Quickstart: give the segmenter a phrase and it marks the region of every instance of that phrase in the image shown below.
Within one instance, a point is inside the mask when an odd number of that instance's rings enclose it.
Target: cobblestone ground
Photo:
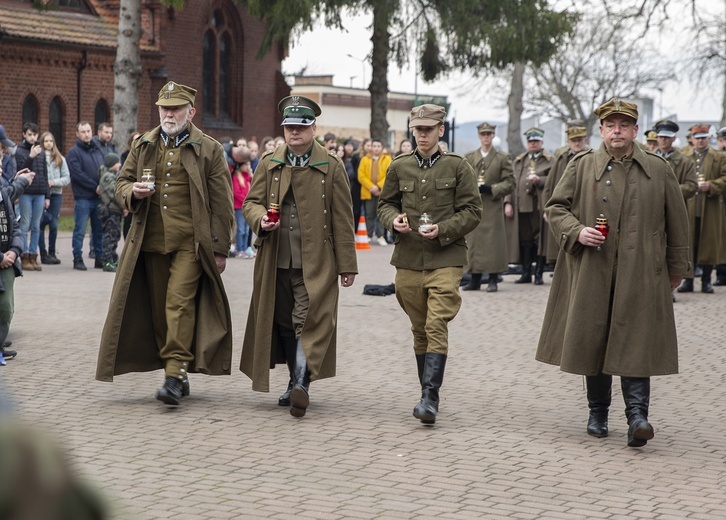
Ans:
[[[20,418],[53,435],[71,454],[73,467],[98,486],[111,505],[115,519],[196,519],[255,518],[368,519],[472,518],[551,519],[717,519],[726,517],[724,498],[726,455],[724,393],[726,288],[716,288],[716,294],[682,294],[675,305],[680,341],[681,375],[653,379],[651,418],[657,435],[644,449],[627,449],[622,399],[616,379],[609,437],[596,440],[585,433],[587,410],[582,378],[533,361],[550,281],[546,274],[544,287],[514,285],[509,275],[496,294],[464,292],[462,310],[450,327],[450,357],[442,392],[441,409],[436,427],[423,427],[410,413],[419,396],[408,321],[393,297],[363,296],[364,284],[391,284],[395,272],[389,263],[392,246],[358,252],[361,272],[352,288],[340,290],[338,377],[312,384],[309,415],[298,421],[276,402],[288,379],[282,366],[272,373],[273,393],[252,393],[250,381],[237,369],[251,291],[252,260],[230,259],[224,278],[233,311],[235,350],[231,377],[191,376],[192,395],[177,408],[166,407],[153,398],[164,377],[161,372],[119,376],[113,384],[94,381],[97,348],[114,275],[97,269],[73,271],[68,233],[59,238],[62,264],[27,274],[16,282],[16,312],[10,336],[20,354],[0,371]]]

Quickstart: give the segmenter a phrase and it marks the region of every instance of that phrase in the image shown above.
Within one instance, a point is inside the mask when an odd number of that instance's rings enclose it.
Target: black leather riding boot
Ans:
[[[293,385],[290,396],[291,403],[290,414],[295,417],[302,417],[306,414],[306,410],[309,405],[309,395],[310,373],[307,367],[305,355],[301,344],[301,340],[298,339],[296,343],[296,351],[294,368],[293,373]]]
[[[286,391],[278,398],[278,406],[290,406],[290,396],[293,385],[293,373],[294,371],[297,343],[294,337],[281,336],[280,338],[290,377]]]
[[[703,265],[702,270],[701,285],[703,293],[713,293],[714,291],[712,285],[711,278],[713,267],[712,265]]]
[[[498,290],[498,274],[496,273],[489,273],[488,286],[487,284],[486,292],[497,292]]]
[[[463,291],[476,291],[480,290],[482,278],[482,273],[471,273],[471,279],[469,283],[463,287]]]
[[[425,362],[426,354],[415,354],[416,362],[417,362],[418,376],[421,385],[423,388],[423,375]]]
[[[524,246],[520,246],[520,252],[522,264],[522,269],[523,269],[521,277],[514,282],[515,284],[530,283],[532,282],[531,269],[532,265],[532,249],[530,245],[526,245]]]
[[[589,417],[587,425],[587,434],[600,438],[608,436],[608,415],[611,398],[612,375],[600,374],[596,376],[586,376],[587,397],[589,409]]]
[[[534,275],[534,285],[543,285],[543,276],[545,261],[545,256],[536,256],[536,263]]]
[[[447,355],[429,352],[425,356],[425,360],[422,381],[422,394],[420,402],[416,405],[412,414],[424,424],[435,424],[439,401],[439,390],[443,381]]]
[[[691,278],[685,278],[682,283],[681,286],[678,287],[677,292],[682,293],[693,292],[693,279]]]
[[[643,378],[621,377],[621,385],[623,397],[626,405],[625,412],[629,427],[627,445],[631,447],[641,447],[646,445],[647,441],[654,437],[654,429],[647,419],[648,415],[650,391],[650,378]]]

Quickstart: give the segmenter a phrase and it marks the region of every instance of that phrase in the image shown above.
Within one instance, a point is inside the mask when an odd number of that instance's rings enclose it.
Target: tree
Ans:
[[[555,51],[563,34],[570,30],[572,19],[567,12],[556,12],[550,9],[547,0],[490,0],[486,2],[474,0],[246,0],[249,11],[267,23],[267,32],[260,50],[261,54],[267,53],[273,42],[288,43],[295,32],[312,29],[316,23],[322,23],[329,27],[342,27],[341,12],[346,8],[352,12],[369,12],[373,14],[371,65],[373,75],[368,89],[371,95],[371,137],[385,139],[388,133],[387,110],[387,76],[390,61],[401,67],[407,62],[411,48],[420,49],[416,58],[424,80],[429,81],[447,73],[451,69],[468,70],[475,74],[482,74],[491,69],[500,69],[518,61],[539,63]]]
[[[665,83],[674,79],[673,66],[634,31],[630,19],[619,17],[609,20],[601,13],[593,13],[581,19],[572,35],[566,38],[559,52],[548,61],[537,67],[531,67],[532,79],[528,89],[527,102],[540,114],[559,118],[563,120],[578,119],[584,120],[589,131],[596,120],[592,110],[613,96],[638,97],[646,91],[661,88]]]
[[[142,66],[140,50],[140,44],[142,32],[141,19],[142,0],[120,0],[117,52],[114,67],[114,97],[113,110],[114,132],[114,143],[119,151],[124,151],[129,137],[137,129],[138,105],[138,92],[142,78]],[[184,0],[161,0],[164,5],[180,9],[184,7]]]

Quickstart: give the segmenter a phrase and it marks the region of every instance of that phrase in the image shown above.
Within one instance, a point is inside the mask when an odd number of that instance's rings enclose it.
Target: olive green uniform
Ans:
[[[378,218],[386,229],[393,230],[393,221],[400,213],[405,213],[412,231],[405,233],[396,233],[394,251],[390,263],[397,268],[396,281],[396,297],[411,321],[416,355],[431,352],[446,354],[448,350],[448,324],[457,314],[461,304],[459,284],[467,258],[466,234],[474,230],[480,221],[482,204],[474,171],[465,158],[457,154],[436,152],[429,158],[423,158],[416,151],[396,157],[390,165],[378,207]],[[422,213],[427,213],[438,227],[438,236],[434,239],[425,238],[418,233],[419,219]]]

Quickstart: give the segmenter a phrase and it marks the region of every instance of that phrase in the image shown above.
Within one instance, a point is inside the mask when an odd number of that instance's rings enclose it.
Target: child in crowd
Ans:
[[[236,224],[236,256],[242,258],[254,258],[256,254],[252,247],[247,246],[250,229],[242,213],[242,206],[246,196],[249,191],[252,178],[252,173],[249,160],[250,156],[249,151],[245,150],[241,157],[242,162],[237,163],[232,173],[232,181],[234,200],[234,205]]]
[[[103,236],[102,256],[103,272],[116,272],[118,260],[117,247],[121,234],[121,219],[125,212],[115,199],[115,187],[121,163],[119,155],[113,152],[107,154],[104,159],[104,163],[99,170],[99,180],[98,193],[100,198],[99,205],[99,216],[102,222]]]

